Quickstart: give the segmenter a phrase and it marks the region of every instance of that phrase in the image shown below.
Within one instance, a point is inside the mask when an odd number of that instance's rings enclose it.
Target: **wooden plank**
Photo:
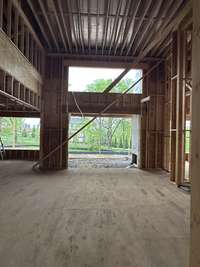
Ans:
[[[150,101],[151,100],[151,96],[147,96],[147,97],[141,99],[141,103],[145,103]]]
[[[176,125],[177,119],[176,120],[177,115],[176,108],[177,100],[176,102],[177,94],[177,83],[175,79],[171,79],[171,93],[170,97],[171,101],[171,129],[174,129],[175,131],[173,131],[171,130],[171,150],[170,169],[171,169],[170,176],[170,180],[173,182],[175,182],[176,173]],[[172,77],[177,77],[177,31],[172,33],[172,38],[171,51],[172,55],[171,62],[171,73]]]
[[[141,69],[148,69],[149,65],[150,64],[142,62],[140,63],[133,63],[129,61],[126,62],[124,59],[124,62],[120,56],[119,60],[118,61],[116,56],[115,60],[112,56],[111,58],[112,59],[108,61],[109,57],[107,57],[101,56],[103,57],[95,56],[77,56],[75,55],[71,56],[67,54],[61,54],[59,55],[64,57],[64,64],[66,67],[70,66],[85,67],[89,67],[108,68],[122,68]]]
[[[191,237],[190,260],[190,267],[198,267],[200,262],[200,255],[199,251],[200,241],[200,211],[199,207],[200,199],[200,181],[199,177],[200,171],[200,125],[199,121],[200,107],[200,77],[199,73],[200,67],[200,54],[199,50],[200,44],[200,36],[199,32],[200,26],[200,0],[193,0],[193,32],[192,55],[192,80],[193,84],[192,109],[192,158],[191,171],[192,191],[191,214]]]
[[[19,103],[19,104],[31,109],[38,111],[38,108],[37,108],[32,105],[31,105],[25,101],[24,97],[23,96],[23,100],[16,97],[10,94],[11,93],[4,92],[0,90],[0,94],[7,97],[9,99],[11,99],[17,103]]]
[[[183,32],[180,30],[178,30],[178,34],[177,45],[178,43],[177,50],[177,91],[176,102],[177,100],[176,109],[176,130],[177,128],[176,135],[176,175],[175,179],[178,186],[182,184],[183,182],[183,178],[184,158],[184,119],[183,121],[184,114],[183,109],[184,105],[183,101],[184,97],[183,92],[184,91],[183,84],[183,55],[184,57],[183,50],[183,42],[184,44]]]

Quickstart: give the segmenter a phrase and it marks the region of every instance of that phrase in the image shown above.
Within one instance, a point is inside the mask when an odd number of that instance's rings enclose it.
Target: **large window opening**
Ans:
[[[69,91],[86,92],[103,92],[106,87],[122,73],[123,69],[100,68],[75,67],[69,67]],[[142,69],[131,69],[123,78],[111,91],[113,93],[120,93],[124,91],[141,78],[143,73]],[[128,93],[142,94],[142,80]]]
[[[99,117],[94,121],[80,133],[73,138],[71,140],[69,144],[69,167],[88,167],[119,168],[123,168],[129,166],[131,162],[132,140],[132,122],[131,118],[102,117]],[[70,121],[69,134],[70,136],[91,119],[91,117],[79,117],[71,116]]]
[[[40,119],[38,118],[23,118],[5,117],[1,117],[0,120],[0,136],[5,149],[26,149],[37,150],[39,149],[40,141]]]

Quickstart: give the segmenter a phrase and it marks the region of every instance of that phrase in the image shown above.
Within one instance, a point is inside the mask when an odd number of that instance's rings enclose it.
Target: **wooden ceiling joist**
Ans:
[[[190,0],[171,0],[167,1],[161,0],[140,0],[136,1],[126,0],[110,0],[106,1],[102,0],[74,0],[76,1],[68,0],[47,0],[45,6],[43,0],[25,0],[35,15],[35,19],[41,30],[43,36],[47,43],[47,48],[51,49],[51,52],[63,52],[63,47],[65,52],[73,54],[99,55],[120,56],[137,56],[141,50],[144,50],[147,45],[153,40],[161,29],[164,30],[173,19],[177,16],[180,11]],[[48,25],[48,31],[43,30]],[[50,43],[52,48],[48,48]]]
[[[43,25],[41,22],[37,13],[31,0],[27,0],[28,3],[34,15],[39,27],[40,27],[40,29],[43,35],[46,42],[47,42],[48,48],[52,49],[52,46],[50,42],[49,37],[48,37]]]
[[[141,19],[138,23],[136,27],[136,29],[133,35],[132,36],[127,49],[126,52],[126,56],[128,55],[131,50],[132,47],[134,43],[136,37],[138,33],[139,32],[143,22],[143,20],[149,10],[150,6],[151,6],[152,0],[148,0],[150,1],[147,1],[144,9],[144,12]]]
[[[38,0],[40,7],[44,16],[45,20],[47,24],[52,37],[54,42],[56,46],[56,49],[59,50],[59,47],[56,36],[55,37],[55,33],[52,27],[48,17],[46,13],[46,12],[43,1],[42,0]]]
[[[153,18],[154,17],[158,15],[160,11],[161,5],[162,7],[163,0],[160,0],[159,4],[157,5],[155,9],[154,8],[151,16],[152,20],[149,20],[148,24],[147,22],[143,29],[141,34],[139,34],[139,37],[137,42],[133,49],[132,55],[133,53],[133,55],[137,53],[136,52],[142,41],[143,42],[144,42],[144,38],[145,36],[152,24]]]

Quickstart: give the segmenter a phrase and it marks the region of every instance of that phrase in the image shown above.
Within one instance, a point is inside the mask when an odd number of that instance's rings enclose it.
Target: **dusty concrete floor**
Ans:
[[[31,171],[31,163],[19,161],[5,161],[0,163],[0,266],[5,267],[120,267],[188,267],[189,237],[189,195],[179,190],[173,185],[169,183],[165,173],[140,171],[136,169],[95,169],[86,170],[72,169],[50,174],[36,174]]]
[[[127,155],[114,155],[96,154],[69,154],[68,166],[71,168],[119,168],[124,168],[128,167],[131,163],[131,157]]]

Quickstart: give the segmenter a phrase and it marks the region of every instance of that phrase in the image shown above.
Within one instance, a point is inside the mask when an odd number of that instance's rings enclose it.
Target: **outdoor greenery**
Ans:
[[[102,117],[96,119],[94,122],[71,140],[69,147],[69,152],[83,152],[87,151],[94,152],[108,151],[113,152],[127,152],[131,147],[131,119],[125,118]],[[39,140],[40,132],[39,122],[37,125],[33,124],[29,124],[25,118],[4,118],[0,118],[0,137],[1,137],[5,147],[11,147],[16,148],[25,147],[34,149],[39,147]],[[113,80],[98,79],[93,81],[91,84],[87,85],[87,92],[102,92]],[[71,117],[70,124],[69,135],[70,135],[91,119],[88,117]],[[113,88],[112,92],[123,92],[133,84],[133,80],[129,79],[124,79],[118,83],[118,85]],[[141,93],[141,85],[137,85],[132,92],[137,93]]]
[[[94,122],[81,133],[73,138],[70,143],[69,147],[71,151],[86,151],[95,152],[100,151],[120,152],[127,151],[131,146],[131,120],[124,118],[100,117],[102,118],[97,118]],[[73,133],[91,119],[91,118],[72,117],[70,125],[70,135]]]
[[[110,79],[104,80],[106,79],[96,79],[98,80],[94,80],[91,84],[87,85],[86,90],[86,91],[91,92],[103,92],[106,87],[112,83],[112,80]],[[131,79],[127,78],[120,81],[111,91],[113,93],[121,93],[128,89],[131,85],[133,85],[135,81]],[[135,87],[130,90],[130,93],[140,94],[142,93],[142,89],[141,82],[135,86]],[[139,79],[140,78],[140,73],[138,73],[139,76],[136,78]]]
[[[131,145],[131,120],[125,118],[99,117],[88,127],[81,133],[72,139],[69,145],[69,150],[79,152],[83,151],[98,152],[106,151],[113,152],[126,152],[130,149]],[[97,79],[99,80],[94,80],[91,84],[87,85],[86,92],[101,92],[113,81],[110,79],[107,80],[103,79]],[[70,135],[73,133],[90,120],[91,118],[72,117],[70,124]],[[124,79],[117,84],[113,89],[112,92],[116,92],[120,93],[126,90],[133,84],[133,80],[129,79]],[[141,92],[140,86],[138,86],[134,93]]]
[[[39,147],[39,124],[37,125],[33,125],[27,124],[25,119],[23,118],[10,118],[2,117],[4,118],[0,118],[0,136],[2,140],[5,147],[11,147],[15,148],[26,147],[34,149],[38,147]]]

